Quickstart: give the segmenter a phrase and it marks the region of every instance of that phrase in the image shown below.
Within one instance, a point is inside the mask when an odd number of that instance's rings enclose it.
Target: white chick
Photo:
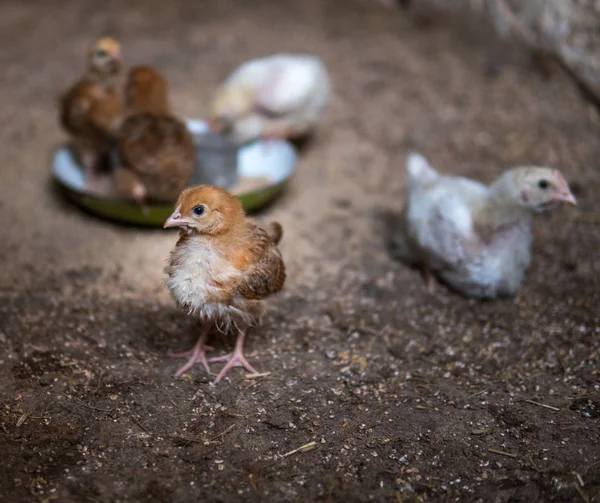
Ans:
[[[219,89],[211,107],[210,122],[213,131],[229,134],[234,141],[243,144],[261,137],[268,139],[297,138],[304,136],[314,128],[330,98],[331,91],[330,80],[324,64],[319,58],[310,55],[278,54],[259,59],[251,60],[241,65],[230,75]]]
[[[525,272],[530,263],[531,236],[531,219],[533,214],[548,210],[561,204],[577,204],[567,183],[558,170],[542,167],[521,167],[508,170],[489,187],[466,178],[440,175],[422,155],[411,153],[407,160],[408,198],[402,216],[402,228],[392,241],[402,259],[423,268],[431,288],[434,273],[451,287],[468,296],[487,298],[514,294],[521,286]]]

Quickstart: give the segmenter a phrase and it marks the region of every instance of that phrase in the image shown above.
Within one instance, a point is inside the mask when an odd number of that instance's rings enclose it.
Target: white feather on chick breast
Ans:
[[[274,138],[301,137],[314,128],[330,98],[331,91],[330,80],[324,64],[319,58],[309,55],[279,54],[264,58],[251,60],[238,67],[226,80],[220,88],[212,105],[210,121],[215,131],[227,131],[236,142],[245,143],[261,137]]]
[[[530,262],[531,234],[531,218],[534,213],[546,210],[561,203],[575,204],[575,200],[561,174],[556,170],[539,167],[526,167],[509,170],[489,187],[465,178],[439,175],[422,155],[412,153],[407,159],[406,170],[408,185],[408,198],[402,215],[403,227],[393,241],[403,259],[435,273],[452,287],[468,296],[488,298],[515,293],[520,286]]]

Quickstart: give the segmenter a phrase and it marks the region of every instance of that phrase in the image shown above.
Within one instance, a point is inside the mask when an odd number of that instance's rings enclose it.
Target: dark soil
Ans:
[[[97,2],[3,2],[0,15],[1,84],[0,255],[0,492],[3,501],[441,501],[600,501],[600,189],[598,115],[560,71],[547,78],[537,73],[524,53],[485,42],[473,27],[437,20],[424,26],[402,12],[365,1]],[[80,71],[79,57],[91,39],[108,31],[122,39],[129,62],[153,62],[171,79],[176,110],[190,116],[203,116],[214,87],[239,61],[278,50],[313,51],[329,65],[337,93],[319,133],[306,148],[287,194],[265,213],[285,225],[282,249],[290,272],[286,290],[271,301],[264,322],[248,339],[250,361],[267,376],[247,380],[238,368],[216,387],[199,365],[178,381],[171,376],[181,362],[167,358],[168,349],[188,349],[198,333],[194,321],[175,309],[162,284],[164,261],[177,236],[173,233],[122,228],[90,217],[63,202],[46,184],[48,152],[63,138],[56,125],[55,95]],[[403,161],[412,148],[424,153],[438,169],[490,181],[509,166],[540,163],[561,168],[580,201],[577,211],[560,210],[537,218],[532,266],[517,298],[487,302],[464,299],[441,286],[429,295],[418,273],[394,261],[387,249],[388,232],[383,215],[400,210],[404,196]],[[215,337],[217,352],[232,348],[233,338]]]

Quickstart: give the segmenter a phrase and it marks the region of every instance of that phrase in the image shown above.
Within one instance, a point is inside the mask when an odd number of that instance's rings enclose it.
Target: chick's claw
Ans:
[[[240,330],[233,353],[224,356],[211,358],[209,362],[218,362],[225,361],[227,362],[223,368],[222,368],[214,382],[216,384],[227,374],[230,369],[236,366],[242,366],[249,372],[254,374],[258,373],[256,369],[250,365],[243,353],[243,346],[245,335],[244,331]]]
[[[203,327],[202,332],[197,342],[191,350],[180,353],[174,353],[170,352],[167,356],[177,358],[188,358],[188,361],[180,368],[179,368],[175,374],[177,378],[194,366],[197,362],[201,363],[208,374],[210,374],[210,370],[206,356],[206,351],[210,351],[214,349],[210,346],[206,345],[206,340],[212,324],[208,324]]]
[[[214,349],[212,347],[201,345],[197,343],[192,350],[182,353],[169,353],[168,356],[176,358],[177,357],[188,358],[188,361],[180,368],[179,368],[175,374],[176,377],[180,377],[184,373],[194,366],[196,363],[200,362],[203,366],[206,372],[210,374],[210,370],[206,356],[206,351]]]

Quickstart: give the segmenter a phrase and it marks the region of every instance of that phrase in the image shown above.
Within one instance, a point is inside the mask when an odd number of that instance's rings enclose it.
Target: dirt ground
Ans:
[[[596,215],[600,212],[599,115],[560,71],[546,79],[532,68],[526,56],[484,41],[475,26],[457,27],[442,21],[427,28],[401,12],[367,0],[216,1],[211,2],[109,1],[13,2],[0,5],[0,140],[0,259],[0,493],[3,501],[350,501],[600,501],[600,225]],[[237,368],[217,387],[199,366],[177,381],[172,376],[180,362],[166,357],[168,349],[188,349],[198,333],[193,321],[175,308],[163,285],[163,264],[177,237],[173,232],[128,229],[90,217],[60,199],[49,182],[48,161],[52,149],[65,138],[56,125],[56,96],[82,69],[81,56],[91,39],[110,32],[122,40],[128,64],[152,62],[170,78],[176,111],[187,116],[204,117],[214,87],[235,65],[252,56],[285,50],[315,52],[329,64],[336,94],[314,142],[303,152],[296,175],[284,196],[262,214],[285,225],[282,249],[290,274],[284,292],[272,300],[263,326],[249,335],[250,362],[271,375],[249,381]],[[579,200],[577,211],[560,210],[536,218],[533,265],[517,298],[483,303],[465,299],[442,287],[429,295],[418,273],[390,258],[384,215],[400,210],[404,197],[403,162],[412,148],[424,154],[441,170],[491,181],[504,169],[519,164],[545,164],[561,168]],[[218,352],[232,347],[232,337],[215,339]]]

